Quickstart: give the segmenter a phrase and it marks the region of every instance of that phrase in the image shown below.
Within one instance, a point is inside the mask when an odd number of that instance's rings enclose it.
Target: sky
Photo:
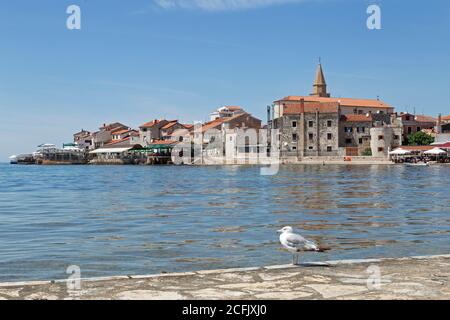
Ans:
[[[208,114],[223,105],[239,105],[266,122],[266,106],[287,95],[306,95],[310,94],[319,56],[322,62],[331,96],[359,98],[380,98],[400,110],[435,116],[439,113],[450,114],[450,4],[448,0],[419,1],[385,0],[129,0],[13,0],[0,2],[0,161],[7,161],[9,155],[35,151],[37,145],[44,143],[61,144],[72,140],[72,134],[82,129],[94,131],[104,123],[119,121],[134,128],[155,118],[178,119],[183,122],[206,121]],[[367,9],[372,3],[381,7],[382,30],[369,30],[366,25]],[[68,5],[78,5],[81,10],[81,30],[69,30],[66,26]]]

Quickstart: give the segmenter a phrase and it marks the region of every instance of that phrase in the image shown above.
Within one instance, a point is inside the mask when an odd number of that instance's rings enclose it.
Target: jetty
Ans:
[[[346,260],[306,263],[299,266],[285,265],[262,267],[198,271],[180,273],[138,276],[128,275],[112,277],[81,279],[79,290],[69,290],[66,280],[54,281],[34,281],[15,283],[0,283],[0,299],[54,300],[71,299],[89,300],[98,299],[137,300],[239,300],[255,299],[276,300],[346,300],[429,299],[450,300],[450,255],[442,255],[386,259]]]

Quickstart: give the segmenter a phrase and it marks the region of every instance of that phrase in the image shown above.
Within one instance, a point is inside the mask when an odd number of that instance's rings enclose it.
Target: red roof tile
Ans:
[[[370,99],[365,99],[343,98],[335,98],[307,96],[289,96],[274,102],[295,101],[299,101],[303,99],[306,102],[327,102],[340,103],[341,106],[354,107],[380,108],[394,108],[380,100]]]
[[[150,128],[159,123],[161,121],[159,120],[155,120],[148,122],[144,124],[141,126],[139,127],[142,128]]]
[[[321,103],[313,102],[306,102],[302,105],[301,103],[291,103],[284,105],[283,114],[300,114],[303,108],[305,113],[315,113],[317,109],[321,113],[338,113],[338,103],[332,102],[325,102]]]
[[[373,120],[372,116],[371,115],[367,115],[361,114],[362,115],[357,114],[359,115],[342,115],[341,118],[342,121],[351,122],[372,122]]]
[[[115,140],[109,143],[105,144],[105,146],[110,146],[114,145],[130,140],[130,137],[126,137],[126,138],[118,140]]]
[[[175,120],[171,121],[162,127],[161,129],[168,129],[172,127],[178,123],[178,120]]]
[[[437,119],[430,116],[422,115],[416,115],[415,117],[415,121],[420,122],[437,122]]]

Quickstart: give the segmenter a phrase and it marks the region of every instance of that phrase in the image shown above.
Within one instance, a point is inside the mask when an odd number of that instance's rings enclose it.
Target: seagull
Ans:
[[[300,235],[293,233],[293,227],[287,226],[277,231],[282,234],[280,236],[280,241],[283,247],[293,254],[293,265],[298,265],[299,253],[303,251],[310,251],[321,252],[325,250],[320,248],[315,242],[306,239]]]

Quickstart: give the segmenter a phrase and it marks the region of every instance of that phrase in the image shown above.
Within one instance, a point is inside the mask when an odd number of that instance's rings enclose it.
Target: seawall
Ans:
[[[306,263],[299,266],[286,265],[261,267],[202,271],[170,274],[135,276],[124,276],[84,279],[80,281],[81,289],[68,290],[67,281],[38,281],[7,283],[0,283],[0,299],[56,300],[61,299],[79,299],[88,300],[97,299],[182,300],[186,299],[195,300],[214,299],[218,300],[249,299],[320,299],[365,299],[450,299],[450,255],[443,255],[389,259],[351,260],[330,261],[319,263]]]

